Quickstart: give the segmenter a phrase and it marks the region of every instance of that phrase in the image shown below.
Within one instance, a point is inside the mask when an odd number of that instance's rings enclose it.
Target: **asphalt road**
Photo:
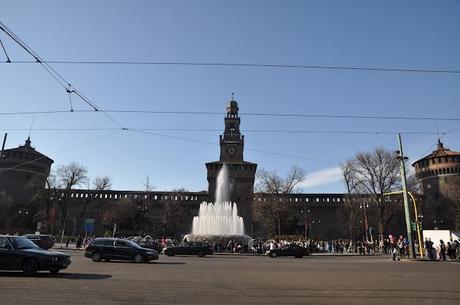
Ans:
[[[54,276],[45,271],[34,277],[28,278],[17,272],[0,272],[0,304],[5,305],[108,304],[280,304],[370,304],[374,305],[385,304],[441,304],[460,305],[460,263],[407,261],[399,262],[390,261],[387,257],[346,257],[314,256],[301,259],[222,255],[208,256],[204,258],[179,256],[173,257],[160,256],[158,261],[145,264],[138,264],[127,262],[105,262],[95,263],[84,257],[81,252],[69,251],[72,255],[72,265],[61,273]]]

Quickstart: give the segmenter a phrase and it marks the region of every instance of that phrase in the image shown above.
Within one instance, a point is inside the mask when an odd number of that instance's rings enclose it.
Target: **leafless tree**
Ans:
[[[69,199],[70,194],[70,190],[76,186],[85,184],[88,178],[87,175],[87,171],[86,167],[80,164],[73,162],[66,165],[59,166],[56,171],[57,180],[61,188],[64,189],[64,196],[60,199],[61,215],[61,230],[64,230],[64,225],[66,221],[67,213],[67,207]]]
[[[281,235],[282,227],[281,229],[282,220],[287,217],[289,209],[288,203],[283,200],[286,196],[285,195],[293,193],[305,177],[305,171],[299,167],[295,166],[290,169],[290,170],[286,177],[284,178],[278,175],[276,171],[269,171],[262,169],[258,171],[256,176],[257,180],[256,187],[256,191],[266,193],[269,200],[265,202],[256,202],[254,210],[255,216],[268,223],[276,223],[276,231],[278,235]]]
[[[359,211],[358,208],[359,194],[357,193],[360,182],[359,178],[355,175],[357,174],[355,170],[356,166],[355,160],[348,160],[341,165],[344,180],[347,191],[346,202],[346,211],[348,215],[348,229],[349,239],[354,239],[356,234],[357,226],[358,215]]]
[[[148,192],[152,192],[155,188],[155,186],[150,183],[150,179],[149,176],[147,176],[144,183],[143,184],[145,188],[145,191]]]
[[[400,189],[400,161],[394,152],[382,148],[378,148],[371,152],[360,152],[349,162],[344,173],[350,181],[349,183],[358,194],[365,194],[370,195],[370,199],[375,199],[375,204],[377,208],[378,222],[378,230],[379,234],[383,234],[384,230],[394,215],[395,209],[391,202],[385,201],[385,193]]]
[[[164,210],[163,227],[164,233],[168,236],[173,237],[177,236],[179,232],[178,228],[186,221],[185,217],[185,207],[183,206],[185,202],[185,194],[187,191],[182,188],[180,189],[172,190],[172,193],[167,197],[169,198],[165,201]]]
[[[93,202],[99,198],[102,191],[110,189],[112,184],[110,178],[106,176],[102,177],[96,177],[91,184],[88,178],[85,182],[88,190],[90,190],[92,185],[95,191],[91,192],[84,202],[81,210],[78,217],[77,222],[78,233],[80,233],[80,229],[82,228],[82,221],[86,214],[89,205]]]

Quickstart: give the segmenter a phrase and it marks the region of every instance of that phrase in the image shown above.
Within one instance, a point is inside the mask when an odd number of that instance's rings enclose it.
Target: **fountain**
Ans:
[[[214,203],[202,202],[199,209],[199,214],[193,218],[192,232],[183,238],[189,241],[201,241],[205,240],[213,242],[232,239],[233,240],[246,241],[250,238],[244,234],[244,225],[243,218],[239,216],[236,203],[230,202],[230,188],[228,170],[227,165],[224,163],[217,177],[216,192],[216,200]]]

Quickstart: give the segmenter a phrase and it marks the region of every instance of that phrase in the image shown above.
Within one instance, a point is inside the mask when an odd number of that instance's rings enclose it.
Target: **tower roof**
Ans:
[[[238,115],[239,108],[238,105],[237,101],[234,100],[233,96],[232,94],[232,98],[229,102],[226,108],[227,112],[227,114],[231,114]]]
[[[414,162],[413,165],[414,165],[419,162],[428,159],[430,159],[438,157],[455,156],[460,156],[460,152],[451,151],[450,149],[445,148],[443,143],[442,143],[440,139],[438,139],[437,148],[430,154]]]
[[[5,149],[5,153],[13,153],[17,152],[26,153],[33,155],[35,159],[44,159],[49,160],[50,163],[53,163],[54,161],[45,155],[37,151],[31,145],[31,141],[29,136],[26,140],[24,145],[21,145],[16,148]]]

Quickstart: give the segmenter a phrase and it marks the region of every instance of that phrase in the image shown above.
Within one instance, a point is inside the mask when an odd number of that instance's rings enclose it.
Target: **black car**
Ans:
[[[293,256],[297,258],[303,258],[301,257],[310,255],[310,251],[307,249],[297,245],[293,244],[292,244],[285,248],[281,248],[269,250],[266,254],[271,257],[274,258],[278,256]]]
[[[55,243],[53,236],[49,235],[35,234],[28,234],[23,236],[27,238],[30,240],[34,243],[39,247],[43,249],[49,249],[53,247]]]
[[[84,255],[96,262],[103,260],[107,261],[112,260],[132,260],[137,263],[150,261],[158,259],[158,252],[152,249],[144,248],[133,242],[132,241],[115,238],[95,238],[85,249]]]
[[[33,275],[40,270],[47,270],[54,274],[67,267],[71,264],[70,256],[64,254],[59,252],[41,249],[35,244],[27,238],[19,236],[0,235],[0,270],[22,270],[25,275]]]
[[[199,242],[187,242],[181,244],[177,246],[170,246],[163,249],[163,253],[166,255],[170,256],[179,255],[198,255],[199,257],[203,257],[208,254],[213,254],[213,251],[210,245],[205,243]]]

